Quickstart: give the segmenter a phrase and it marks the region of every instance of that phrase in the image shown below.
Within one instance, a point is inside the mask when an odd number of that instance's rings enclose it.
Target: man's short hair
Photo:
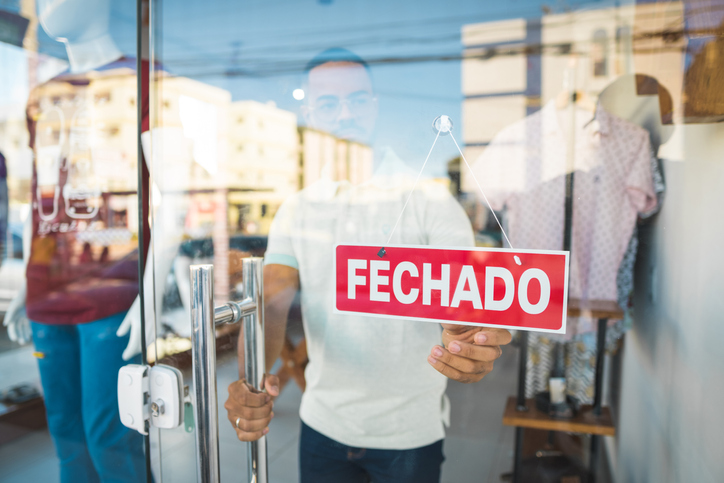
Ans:
[[[334,47],[335,48],[330,48],[318,54],[307,63],[304,70],[305,74],[307,74],[313,69],[321,65],[331,62],[346,62],[358,64],[365,68],[370,76],[371,72],[369,66],[361,57],[349,50],[344,48]]]

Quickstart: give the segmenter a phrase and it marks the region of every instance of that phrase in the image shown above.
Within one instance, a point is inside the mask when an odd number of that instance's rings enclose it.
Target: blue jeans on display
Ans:
[[[0,264],[2,264],[3,259],[6,258],[5,249],[9,219],[9,204],[7,180],[4,177],[0,176]]]
[[[49,428],[60,462],[61,483],[112,482],[146,482],[146,474],[143,437],[137,432],[123,426],[119,419],[117,396],[117,377],[121,365],[140,362],[140,356],[127,362],[122,360],[122,353],[129,341],[129,336],[117,337],[116,332],[126,313],[121,313],[93,322],[75,325],[50,325],[31,322],[34,343],[37,353]]]
[[[302,423],[299,452],[300,472],[300,483],[439,483],[441,466],[445,458],[442,451],[443,441],[441,440],[427,446],[406,450],[389,450],[349,447],[327,437]]]

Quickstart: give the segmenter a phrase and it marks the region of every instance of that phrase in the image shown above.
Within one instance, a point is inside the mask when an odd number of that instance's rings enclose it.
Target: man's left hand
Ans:
[[[443,346],[434,346],[428,358],[428,362],[438,371],[449,378],[464,383],[471,383],[480,381],[485,375],[492,371],[494,362],[502,353],[501,346],[510,343],[512,334],[506,329],[486,328],[448,324],[441,324],[444,330],[442,336]]]

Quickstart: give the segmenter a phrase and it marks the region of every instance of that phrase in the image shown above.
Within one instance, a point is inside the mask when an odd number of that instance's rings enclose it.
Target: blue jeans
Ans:
[[[427,446],[408,450],[389,450],[349,447],[325,436],[303,423],[302,424],[299,453],[301,483],[439,483],[440,472],[444,457],[442,449],[443,441],[441,440]]]
[[[140,363],[140,359],[125,362],[121,359],[130,336],[117,337],[116,332],[126,313],[121,313],[92,322],[76,325],[49,325],[31,322],[34,343],[37,353],[49,428],[60,462],[61,483],[112,482],[146,482],[146,474],[143,437],[138,433],[123,426],[119,419],[117,396],[117,380],[119,368],[126,363]]]
[[[0,176],[0,266],[2,263],[4,258],[6,258],[5,253],[5,249],[9,219],[9,204],[7,180],[4,177]]]

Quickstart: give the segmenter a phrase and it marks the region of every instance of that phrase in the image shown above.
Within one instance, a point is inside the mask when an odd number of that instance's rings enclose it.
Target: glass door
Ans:
[[[503,2],[408,0],[298,0],[294,2],[155,0],[1,0],[0,5],[0,413],[0,480],[73,483],[103,481],[241,481],[266,461],[269,482],[539,480],[544,468],[563,468],[571,481],[655,474],[658,480],[720,481],[721,463],[711,446],[722,426],[713,407],[722,369],[715,333],[720,333],[718,229],[724,109],[720,87],[724,11],[721,0],[598,2]],[[533,314],[552,291],[539,275],[516,284],[510,268],[483,262],[484,274],[453,254],[509,253],[513,251],[569,251],[566,334],[522,331],[505,313],[511,307]],[[143,373],[150,384],[178,395],[178,412],[140,389],[135,413],[119,411],[119,386],[143,388]],[[526,297],[509,297],[508,287],[528,290]],[[252,358],[266,373],[249,376]],[[146,420],[173,419],[166,430]]]
[[[435,3],[398,2],[393,5],[327,2],[293,3],[280,8],[224,2],[207,4],[151,2],[150,42],[152,58],[150,128],[152,228],[151,240],[154,256],[155,344],[148,349],[156,361],[180,368],[193,396],[188,267],[197,264],[214,264],[214,305],[242,301],[245,291],[240,261],[250,256],[265,257],[266,334],[277,331],[267,345],[267,368],[279,390],[268,427],[269,481],[299,481],[299,441],[309,429],[357,448],[404,449],[437,445],[450,421],[446,379],[427,359],[442,342],[440,324],[334,314],[333,255],[337,243],[453,247],[476,245],[468,214],[478,213],[477,197],[461,195],[461,148],[474,160],[475,148],[465,146],[465,110],[461,104],[461,34],[466,16],[483,16],[482,7],[461,3],[450,11]],[[217,328],[217,383],[221,481],[246,478],[246,442],[264,428],[236,429],[240,409],[223,407],[245,367],[239,351],[239,325]],[[164,481],[192,481],[197,473],[195,439],[188,427],[151,434],[154,468]],[[453,121],[455,141],[432,122],[443,114]],[[492,236],[480,238],[481,244],[497,244],[500,235],[491,227]],[[434,446],[432,460],[439,473],[442,453]],[[517,104],[504,98],[503,111]]]
[[[149,160],[150,252],[146,304],[148,362],[179,368],[187,385],[184,426],[150,432],[150,451],[154,476],[159,481],[193,481],[213,451],[197,447],[199,427],[192,419],[214,386],[195,387],[193,380],[195,300],[192,283],[200,265],[213,266],[213,307],[244,303],[250,282],[244,274],[245,259],[263,257],[266,380],[261,392],[245,385],[244,335],[240,323],[214,326],[216,406],[206,411],[217,414],[220,480],[233,481],[247,476],[247,442],[265,436],[268,447],[269,481],[321,481],[328,470],[332,480],[421,481],[418,471],[435,481],[495,481],[503,473],[524,474],[529,448],[545,448],[544,456],[563,455],[576,477],[596,469],[602,436],[616,433],[600,382],[605,338],[611,350],[630,328],[632,283],[639,225],[661,206],[661,167],[651,155],[671,136],[672,105],[680,105],[681,46],[660,42],[658,19],[678,21],[674,3],[603,6],[591,1],[561,8],[536,3],[407,1],[194,2],[149,1],[149,116],[142,146]],[[446,253],[463,250],[481,253],[513,249],[571,251],[569,331],[563,336],[545,333],[515,336],[520,352],[511,349],[505,310],[544,299],[544,283],[517,284],[502,276],[473,276],[463,262],[390,265],[394,253],[410,253],[411,247]],[[550,416],[553,386],[564,417],[592,404],[596,423],[574,438],[536,433],[519,413],[541,407],[539,428],[557,429]],[[339,247],[374,247],[373,257],[338,264]],[[350,299],[363,297],[370,305],[363,311],[342,310],[337,304],[341,292]],[[433,305],[454,320],[458,312],[477,314],[463,326],[433,315]],[[506,296],[508,286],[530,288],[530,302]],[[398,304],[399,314],[386,313],[385,303]],[[410,465],[389,463],[396,457],[416,460]],[[643,52],[663,52],[659,63]],[[340,290],[339,273],[352,274]]]
[[[0,355],[0,463],[3,481],[146,481],[146,454],[142,435],[124,426],[118,411],[117,380],[120,366],[142,362],[142,326],[138,314],[138,264],[144,253],[138,242],[143,218],[139,213],[137,174],[143,163],[136,143],[144,97],[137,90],[146,63],[138,57],[136,3],[110,0],[22,1],[0,3],[0,245],[0,310],[3,319]]]

